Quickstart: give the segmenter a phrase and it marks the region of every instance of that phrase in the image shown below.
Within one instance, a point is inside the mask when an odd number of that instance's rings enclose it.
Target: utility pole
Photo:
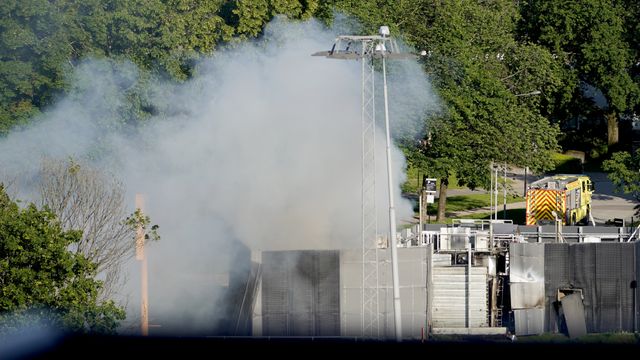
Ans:
[[[419,237],[418,245],[421,245],[422,241],[423,221],[423,199],[424,189],[420,186],[418,191],[419,207],[419,222],[418,239]]]
[[[494,205],[495,207],[493,191],[494,187],[494,174],[493,169],[494,165],[492,161],[490,169],[490,187],[489,191],[490,197],[490,220],[494,220]]]
[[[141,336],[148,336],[148,284],[147,261],[144,248],[145,233],[142,224],[138,223],[136,230],[136,260],[140,261],[141,267]],[[144,198],[142,194],[135,194],[135,202],[136,210],[139,210],[141,216],[144,212]]]
[[[507,169],[506,161],[504,164],[503,187],[503,219],[507,220],[506,219],[506,212],[507,196],[506,187],[507,183],[506,179]]]
[[[526,197],[527,193],[527,182],[528,170],[528,166],[525,166],[524,181],[524,186],[523,197],[527,198]]]
[[[493,191],[495,198],[494,204],[496,205],[495,208],[495,215],[494,217],[497,221],[498,219],[498,167],[497,165],[494,169],[494,171],[496,179],[495,184],[495,188]]]

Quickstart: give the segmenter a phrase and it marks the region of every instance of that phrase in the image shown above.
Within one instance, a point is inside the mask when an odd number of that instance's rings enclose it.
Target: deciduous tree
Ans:
[[[80,231],[65,231],[52,212],[38,209],[32,203],[21,209],[5,192],[3,186],[0,187],[0,332],[9,332],[26,325],[32,325],[31,321],[38,321],[40,326],[47,325],[72,331],[89,332],[114,332],[120,320],[124,320],[125,312],[111,301],[100,301],[97,294],[103,283],[95,279],[97,266],[80,253],[69,251],[69,247],[79,242],[82,236]]]

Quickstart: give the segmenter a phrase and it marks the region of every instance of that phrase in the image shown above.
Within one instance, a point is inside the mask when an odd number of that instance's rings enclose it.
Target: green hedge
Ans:
[[[555,169],[551,172],[559,174],[579,174],[583,172],[583,168],[582,164],[580,160],[574,157],[568,155],[557,153],[553,153],[552,157],[555,164]]]

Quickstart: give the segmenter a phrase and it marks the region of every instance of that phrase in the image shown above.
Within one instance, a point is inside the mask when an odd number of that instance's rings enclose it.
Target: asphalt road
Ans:
[[[618,193],[614,191],[614,186],[604,173],[585,173],[590,176],[595,186],[595,190],[592,196],[592,210],[594,219],[597,224],[604,223],[609,219],[620,218],[624,220],[626,224],[631,221],[634,214],[634,207],[636,204],[630,195]]]
[[[607,177],[606,173],[601,173],[587,172],[586,175],[590,176],[595,186],[595,190],[592,196],[592,205],[593,217],[597,225],[603,224],[608,220],[616,218],[623,219],[627,225],[634,215],[634,207],[636,204],[630,195],[616,192],[612,183]],[[510,184],[508,190],[508,194],[517,194],[523,197],[525,188],[524,186],[525,178],[523,169],[513,169],[506,174]],[[447,195],[449,196],[479,193],[487,193],[487,190],[483,189],[469,190],[471,189],[450,189]],[[492,211],[489,207],[480,208],[464,211],[456,212],[455,216],[460,218],[470,214]],[[516,203],[507,204],[507,209],[517,209],[526,207],[525,201]],[[503,191],[499,187],[498,205],[499,217],[500,212],[503,208]],[[527,183],[531,183],[543,176],[533,176],[527,173]]]

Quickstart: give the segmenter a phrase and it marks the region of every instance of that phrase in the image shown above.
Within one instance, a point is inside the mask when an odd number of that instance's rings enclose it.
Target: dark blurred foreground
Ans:
[[[22,344],[23,348],[18,351],[0,353],[0,359],[80,358],[84,359],[105,358],[119,359],[123,358],[158,359],[168,356],[181,358],[206,357],[216,357],[224,354],[239,358],[244,355],[254,355],[266,359],[275,356],[279,358],[305,358],[330,355],[351,356],[355,359],[360,359],[364,356],[395,356],[409,355],[426,356],[442,355],[448,358],[456,358],[455,355],[479,357],[478,356],[522,358],[545,354],[554,354],[555,358],[567,356],[576,359],[621,353],[627,353],[637,355],[640,351],[640,344],[556,344],[512,342],[507,339],[451,341],[379,342],[363,341],[359,339],[323,338],[242,338],[216,337],[212,338],[146,337],[100,336],[66,336],[49,343],[37,344]]]

